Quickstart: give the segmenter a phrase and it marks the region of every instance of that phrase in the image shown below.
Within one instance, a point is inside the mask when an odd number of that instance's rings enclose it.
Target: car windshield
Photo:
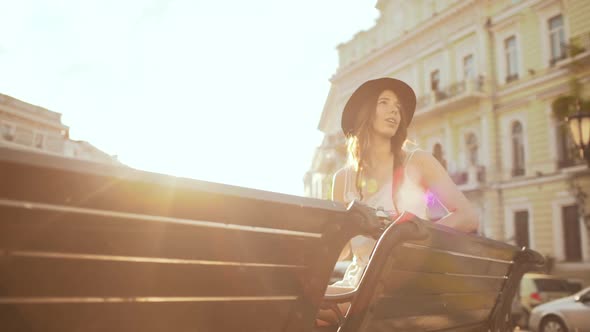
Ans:
[[[574,293],[570,284],[567,280],[553,279],[536,279],[534,281],[536,286],[539,291],[544,292],[563,292]]]
[[[574,293],[579,292],[583,288],[581,283],[577,282],[569,282],[571,292]]]
[[[581,297],[586,295],[590,296],[590,287],[588,287],[584,289],[575,294],[575,296],[577,296]]]

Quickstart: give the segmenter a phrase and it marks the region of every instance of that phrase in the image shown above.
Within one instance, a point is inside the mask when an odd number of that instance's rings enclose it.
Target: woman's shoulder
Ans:
[[[428,152],[419,148],[410,151],[406,151],[406,164],[415,166],[420,164],[422,162],[427,162],[434,158],[431,153]]]
[[[410,154],[409,154],[406,160],[406,172],[411,178],[423,180],[423,179],[428,178],[437,177],[441,172],[446,173],[443,167],[437,159],[430,153],[421,149],[417,149]]]
[[[405,150],[406,156],[406,160],[405,164],[406,172],[411,178],[416,180],[421,179],[428,173],[429,173],[431,168],[437,164],[438,162],[431,153],[419,148],[415,148],[409,151]]]
[[[410,146],[404,146],[402,150],[405,155],[405,164],[408,165],[412,164],[416,164],[416,161],[425,160],[423,159],[428,157],[426,156],[431,154],[414,144]]]

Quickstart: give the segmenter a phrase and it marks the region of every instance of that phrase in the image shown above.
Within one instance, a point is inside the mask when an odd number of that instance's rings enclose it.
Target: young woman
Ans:
[[[444,168],[430,153],[417,149],[406,148],[407,129],[416,110],[416,95],[410,86],[399,80],[391,78],[380,78],[365,82],[354,92],[344,107],[342,115],[342,130],[348,139],[349,165],[339,170],[334,176],[332,199],[347,204],[356,199],[374,208],[383,210],[393,217],[407,211],[423,219],[429,219],[429,206],[443,206],[446,213],[437,223],[466,232],[476,231],[478,225],[477,214],[467,199],[451,179]],[[352,256],[352,261],[341,280],[328,287],[327,294],[343,293],[353,290],[358,284],[375,245],[376,241],[370,237],[358,236],[350,241],[342,253],[341,258]],[[329,310],[321,310],[316,321],[318,326],[329,325],[336,321],[336,314]],[[340,310],[344,313],[348,310],[348,304],[340,304]]]
[[[349,165],[338,171],[334,177],[333,190],[333,200],[347,204],[356,199],[374,208],[383,210],[394,217],[406,211],[424,219],[429,219],[429,208],[433,203],[442,205],[445,209],[446,215],[439,219],[436,223],[467,232],[472,232],[478,229],[478,217],[470,203],[455,185],[439,162],[429,153],[416,149],[406,149],[407,129],[413,117],[416,105],[416,97],[414,91],[404,82],[391,78],[381,78],[365,82],[352,94],[343,111],[341,127],[348,140],[349,154]],[[328,293],[338,293],[350,291],[356,287],[368,262],[369,257],[376,242],[372,238],[357,236],[351,240],[340,257],[353,255],[353,259],[342,280],[328,287]],[[320,318],[325,319],[325,315],[320,314]]]

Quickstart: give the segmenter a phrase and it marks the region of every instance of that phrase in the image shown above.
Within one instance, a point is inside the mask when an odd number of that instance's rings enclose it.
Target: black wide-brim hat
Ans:
[[[385,90],[391,90],[396,94],[402,106],[402,111],[404,114],[405,123],[409,124],[414,114],[416,106],[416,96],[412,88],[407,84],[400,80],[386,77],[367,81],[355,90],[347,102],[343,110],[341,125],[343,131],[346,137],[353,135],[356,129],[357,117],[362,115],[360,112],[362,106],[371,98],[378,99],[378,95]]]

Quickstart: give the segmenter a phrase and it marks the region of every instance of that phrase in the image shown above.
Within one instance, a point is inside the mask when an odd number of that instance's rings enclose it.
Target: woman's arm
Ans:
[[[408,176],[416,179],[438,199],[446,208],[450,213],[438,221],[437,223],[465,232],[470,232],[477,231],[479,225],[478,216],[472,205],[464,195],[457,187],[441,164],[429,153],[423,151],[416,151],[408,163]]]

